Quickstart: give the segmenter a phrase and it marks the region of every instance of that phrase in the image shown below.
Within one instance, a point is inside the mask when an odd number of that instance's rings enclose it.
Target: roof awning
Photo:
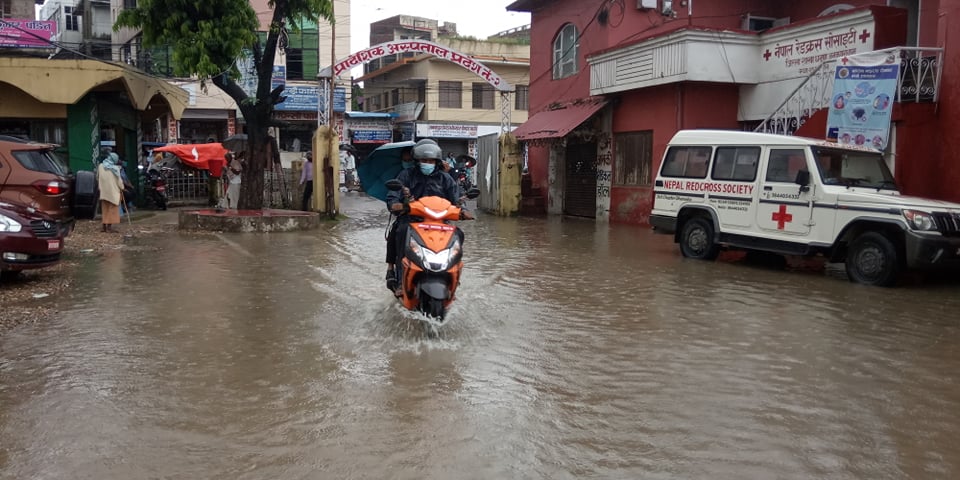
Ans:
[[[122,65],[92,60],[59,60],[40,58],[16,57],[0,57],[0,81],[11,84],[43,103],[72,105],[93,89],[117,80],[121,82],[132,106],[139,111],[147,110],[154,98],[159,96],[168,104],[171,112],[175,118],[180,119],[188,104],[189,96],[186,91],[159,78],[155,78]]]
[[[606,100],[598,99],[594,100],[586,100],[579,103],[573,103],[556,109],[542,111],[532,116],[512,133],[518,140],[525,141],[550,138],[562,138],[606,105]]]

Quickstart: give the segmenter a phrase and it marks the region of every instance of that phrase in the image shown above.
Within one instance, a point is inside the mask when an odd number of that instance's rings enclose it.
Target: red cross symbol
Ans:
[[[870,32],[866,29],[864,29],[859,37],[861,41],[861,43],[866,43],[868,38],[871,36]]]
[[[765,61],[769,61],[769,59],[772,55],[772,54],[768,48],[765,53],[762,55],[765,59]]]
[[[777,222],[777,226],[778,230],[784,230],[786,223],[792,222],[793,216],[792,214],[787,214],[787,206],[782,204],[779,207],[779,211],[772,213],[772,220]]]
[[[843,57],[841,61],[845,66],[848,62],[849,61],[847,57]]]

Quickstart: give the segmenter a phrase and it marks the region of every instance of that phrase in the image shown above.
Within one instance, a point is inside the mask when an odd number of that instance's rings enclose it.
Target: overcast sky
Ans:
[[[530,24],[530,14],[523,12],[507,12],[505,7],[516,0],[351,0],[351,50],[356,51],[369,46],[369,24],[396,15],[412,15],[456,24],[458,33],[464,36],[471,36],[481,39],[499,32]]]

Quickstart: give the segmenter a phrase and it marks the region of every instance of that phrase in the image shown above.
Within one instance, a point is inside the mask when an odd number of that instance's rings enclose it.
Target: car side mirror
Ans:
[[[473,187],[468,190],[466,194],[466,197],[471,200],[476,198],[480,196],[480,192],[481,193],[479,189],[475,187]]]
[[[800,186],[800,191],[803,192],[809,191],[810,177],[810,172],[807,170],[799,170],[797,174],[795,181],[796,184]]]
[[[385,184],[388,190],[394,191],[398,191],[402,189],[403,187],[403,183],[396,179],[392,179],[388,181]]]

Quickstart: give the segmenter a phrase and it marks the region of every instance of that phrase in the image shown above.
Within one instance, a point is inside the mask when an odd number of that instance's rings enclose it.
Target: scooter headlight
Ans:
[[[415,239],[411,238],[409,242],[409,249],[419,260],[421,266],[426,270],[436,272],[440,272],[446,270],[459,260],[461,252],[461,243],[457,238],[450,247],[439,252],[434,252],[417,243]]]

